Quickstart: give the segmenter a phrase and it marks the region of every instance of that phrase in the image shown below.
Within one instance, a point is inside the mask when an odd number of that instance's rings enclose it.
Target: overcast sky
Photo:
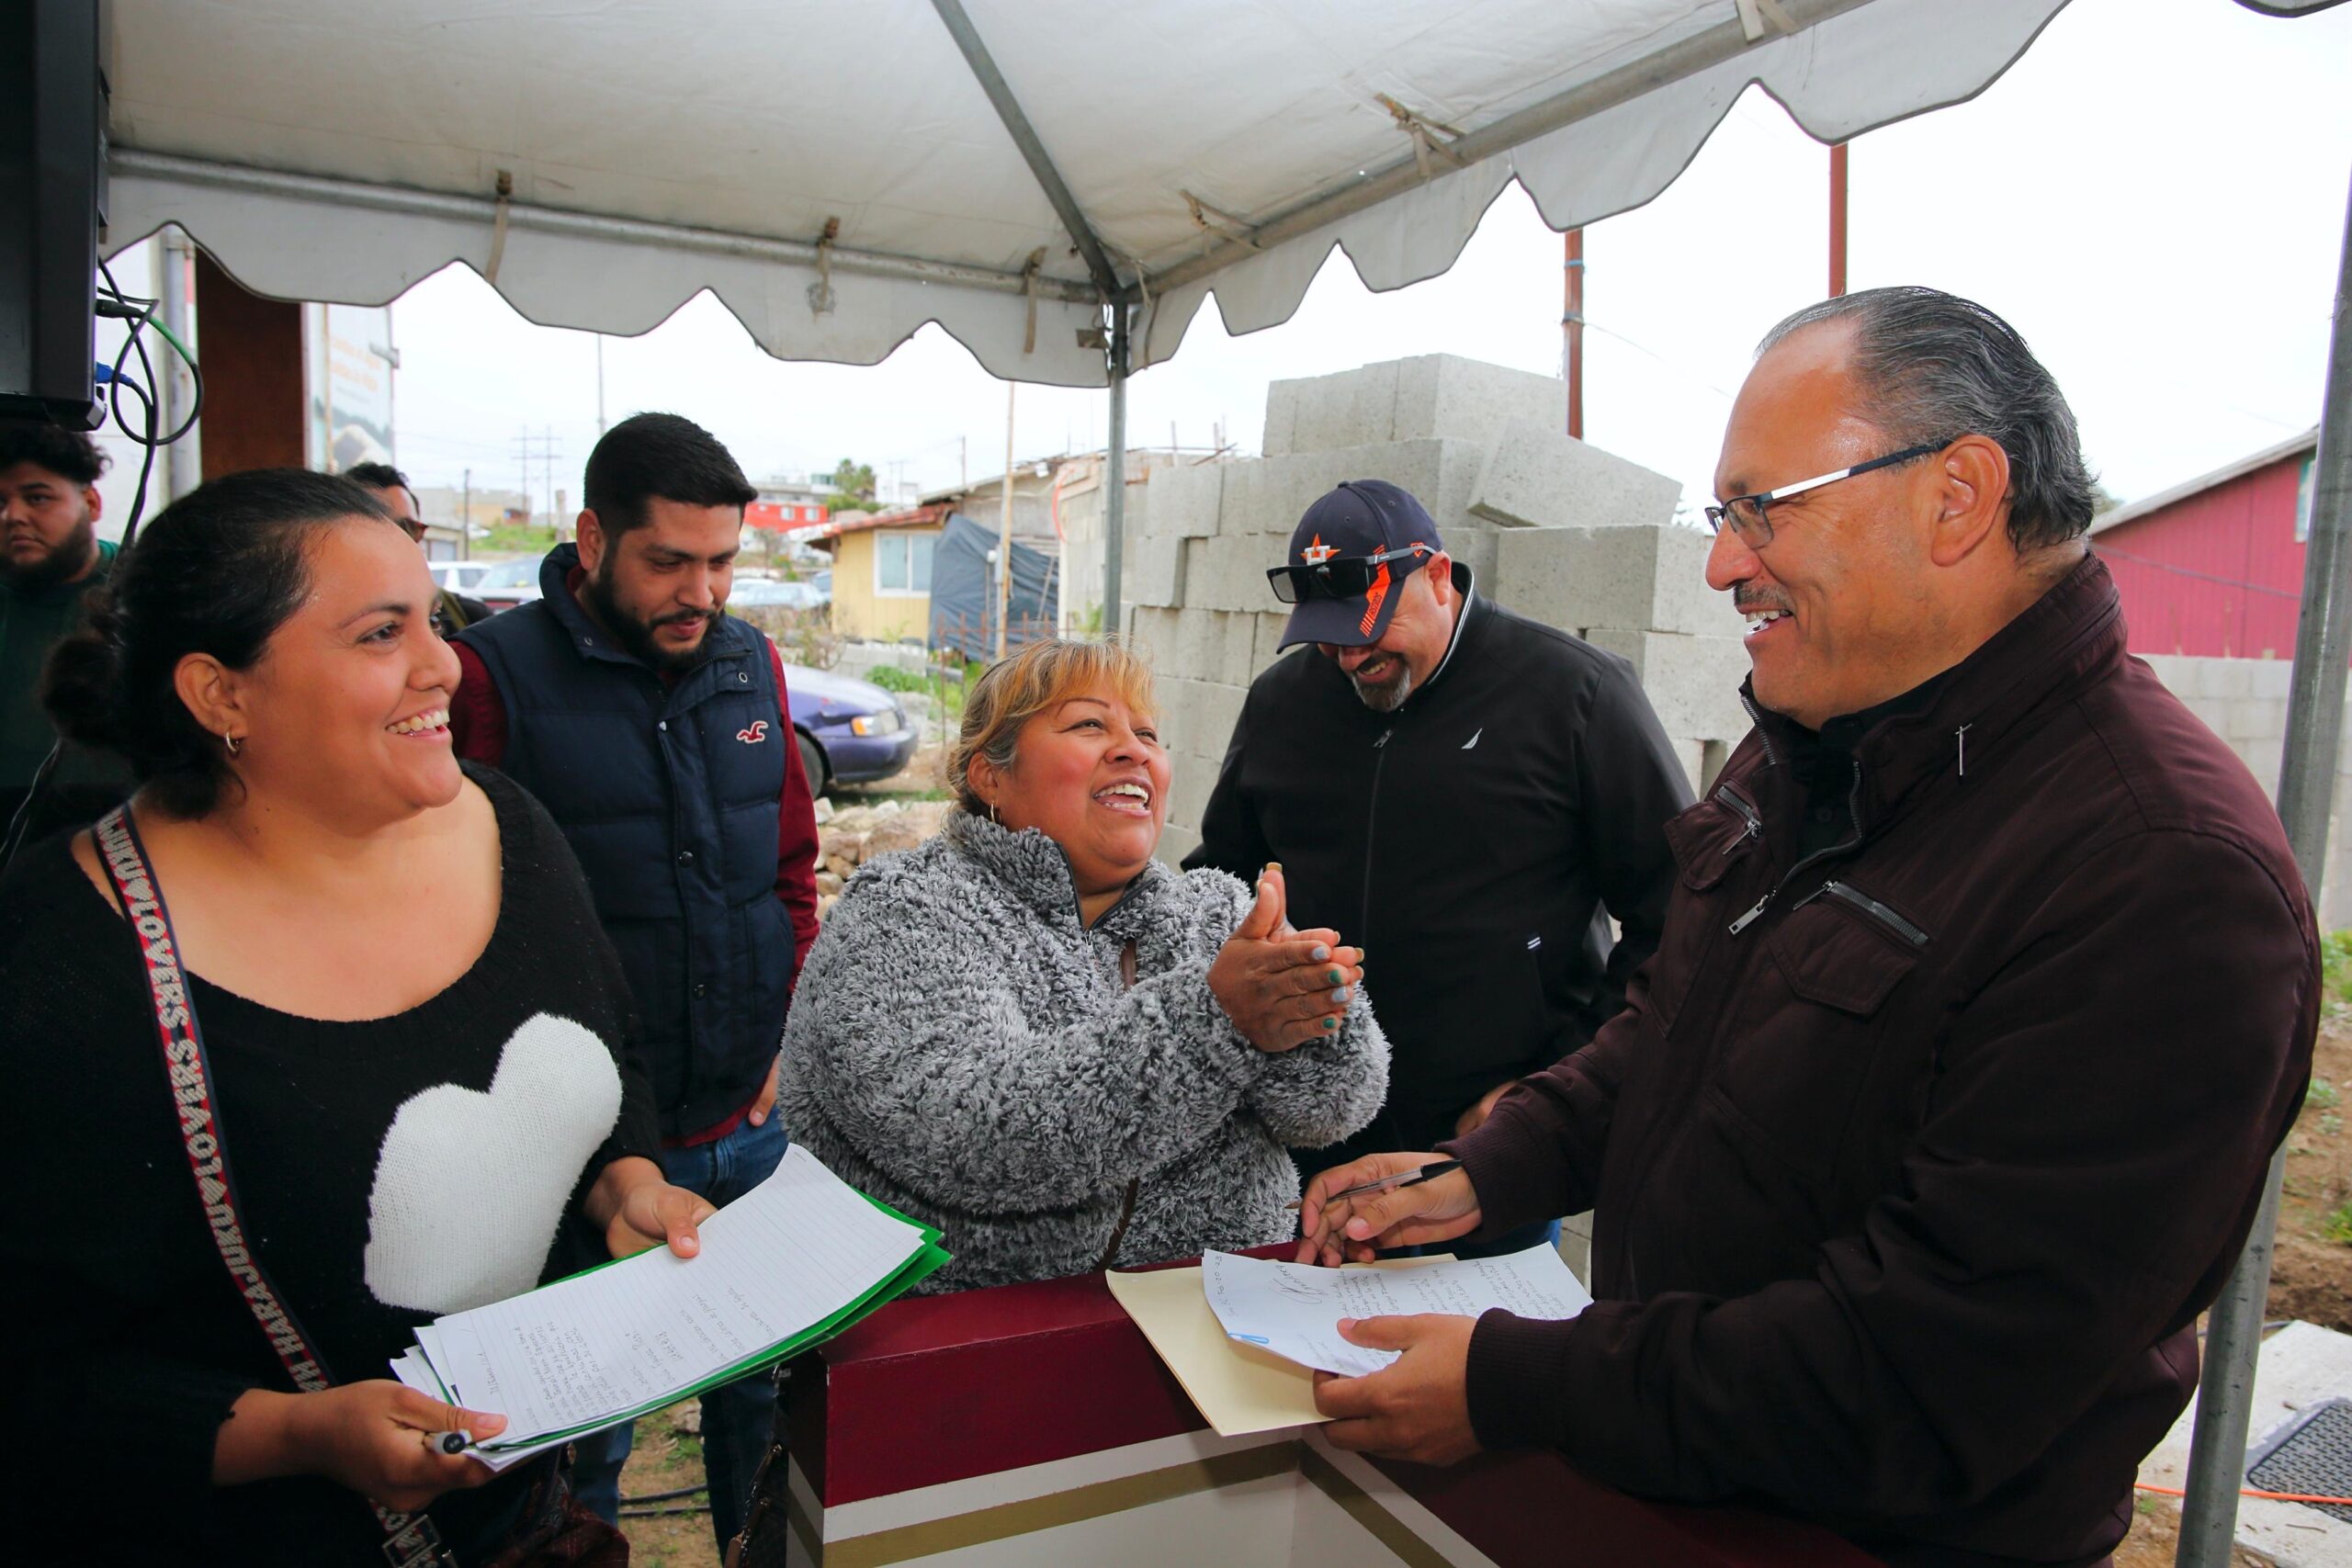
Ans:
[[[2072,398],[2092,462],[2121,497],[2146,495],[2316,423],[2352,155],[2352,5],[2295,21],[2262,17],[2227,0],[2074,0],[2014,68],[1976,100],[1868,135],[1852,147],[1849,284],[1926,283],[1975,297],[2018,325]],[[1692,499],[1707,490],[1724,417],[1757,338],[1782,314],[1826,292],[1826,152],[1753,89],[1659,201],[1588,229],[1587,439],[1680,479]],[[674,409],[712,427],[752,477],[823,468],[848,456],[930,487],[1002,468],[1006,390],[948,336],[927,327],[878,367],[779,363],[756,347],[721,304],[704,295],[641,338],[605,340],[604,407],[613,421],[641,408]],[[1450,274],[1385,296],[1368,293],[1336,251],[1291,321],[1239,339],[1225,335],[1212,300],[1172,360],[1130,383],[1131,444],[1206,446],[1217,428],[1245,453],[1257,450],[1269,381],[1441,351],[1557,374],[1563,247],[1515,185],[1506,189]],[[577,505],[579,468],[598,433],[594,338],[524,322],[469,268],[453,265],[399,301],[398,459],[420,481],[514,487],[517,433],[553,430],[557,479]],[[1101,445],[1105,394],[1021,387],[1014,446],[1023,459]]]

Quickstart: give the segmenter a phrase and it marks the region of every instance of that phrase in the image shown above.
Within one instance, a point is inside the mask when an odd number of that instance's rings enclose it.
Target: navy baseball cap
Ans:
[[[1385,635],[1399,602],[1402,581],[1444,547],[1433,522],[1414,495],[1385,480],[1346,480],[1309,506],[1291,536],[1284,566],[1269,570],[1268,578],[1279,599],[1295,605],[1279,645],[1283,649],[1301,641],[1347,647],[1369,646]]]

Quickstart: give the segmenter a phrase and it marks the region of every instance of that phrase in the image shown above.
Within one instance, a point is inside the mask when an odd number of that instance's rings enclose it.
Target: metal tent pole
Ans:
[[[1104,476],[1104,568],[1102,625],[1106,635],[1122,632],[1121,598],[1125,478],[1126,387],[1129,357],[1128,309],[1125,304],[1114,304],[1109,362],[1109,419]]]
[[[2352,644],[2352,205],[2348,203],[2314,476],[2313,501],[2278,804],[2290,843],[2315,903],[2322,888]],[[2183,1568],[2226,1568],[2231,1560],[2261,1330],[2265,1314],[2285,1155],[2284,1144],[2273,1157],[2248,1243],[2211,1314],[2177,1562]]]

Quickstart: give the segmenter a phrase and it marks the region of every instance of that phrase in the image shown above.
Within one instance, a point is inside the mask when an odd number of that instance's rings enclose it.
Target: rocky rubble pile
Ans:
[[[821,814],[816,881],[820,919],[829,914],[847,880],[861,865],[883,854],[910,849],[938,831],[952,804],[943,801],[918,802],[902,805],[892,800]]]

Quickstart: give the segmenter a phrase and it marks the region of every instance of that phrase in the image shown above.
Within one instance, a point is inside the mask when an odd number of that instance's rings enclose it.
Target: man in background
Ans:
[[[391,511],[394,518],[422,547],[426,530],[413,489],[401,470],[384,463],[366,462],[353,465],[343,470],[343,476],[368,489]],[[437,591],[431,620],[435,629],[446,639],[451,639],[465,627],[488,617],[492,613],[487,604],[445,587]]]
[[[1391,1094],[1380,1117],[1350,1142],[1310,1157],[1309,1168],[1374,1149],[1424,1146],[1476,1127],[1508,1085],[1584,1043],[1623,1004],[1627,977],[1655,948],[1675,869],[1661,829],[1692,798],[1677,760],[1627,661],[1484,599],[1416,497],[1384,480],[1352,480],[1317,500],[1296,524],[1283,565],[1270,574],[1278,597],[1295,605],[1283,644],[1313,646],[1272,663],[1252,684],[1203,819],[1203,841],[1184,863],[1216,866],[1250,881],[1269,860],[1283,864],[1296,925],[1330,928],[1386,957],[1363,982],[1392,1043]],[[1478,1244],[1473,1251],[1515,1251],[1557,1232],[1547,1219]]]
[[[782,658],[764,634],[723,612],[752,488],[725,447],[702,427],[672,413],[639,413],[611,428],[588,457],[576,543],[557,547],[541,568],[542,598],[468,627],[455,642],[462,671],[451,719],[458,755],[504,770],[547,806],[575,852],[639,1008],[644,1064],[655,1089],[667,1179],[723,1206],[771,1175],[787,1146],[785,1128],[773,1117],[779,1044],[799,963],[816,938],[814,808],[791,725]],[[754,1472],[771,1438],[774,1385],[765,1372],[705,1393],[701,1433],[715,1529],[722,1551],[740,1528]],[[612,1520],[632,1429],[624,1425],[580,1440],[574,1483],[584,1503]]]
[[[60,741],[39,701],[40,678],[50,649],[80,623],[84,595],[107,581],[118,547],[95,536],[103,503],[96,483],[108,459],[89,436],[46,423],[0,423],[0,843],[24,811],[17,841],[28,841],[61,828],[87,823],[124,797],[131,783],[128,766],[109,754]],[[35,801],[28,798],[54,749],[58,754]]]

